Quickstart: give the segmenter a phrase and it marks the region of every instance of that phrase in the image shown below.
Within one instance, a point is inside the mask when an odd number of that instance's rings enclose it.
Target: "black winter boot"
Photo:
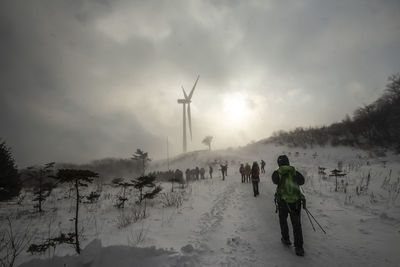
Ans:
[[[296,255],[299,256],[304,256],[304,251],[303,247],[296,247],[295,250]]]
[[[291,242],[288,238],[287,240],[282,237],[281,240],[281,241],[284,245],[289,246],[291,245]]]

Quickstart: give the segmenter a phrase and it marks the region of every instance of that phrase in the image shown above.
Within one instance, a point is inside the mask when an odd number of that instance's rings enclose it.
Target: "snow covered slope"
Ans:
[[[178,207],[164,207],[160,199],[150,201],[149,216],[142,220],[122,226],[120,219],[132,213],[134,200],[127,204],[123,214],[113,206],[114,198],[119,189],[103,186],[102,196],[98,204],[87,204],[81,213],[84,228],[83,253],[77,257],[69,246],[59,246],[55,252],[47,253],[40,258],[23,253],[17,260],[23,266],[131,266],[400,266],[400,200],[399,196],[400,156],[389,154],[383,157],[376,157],[365,151],[343,147],[306,149],[290,148],[280,146],[256,144],[245,148],[211,152],[207,151],[193,152],[170,161],[170,169],[181,168],[206,167],[210,162],[228,161],[228,177],[223,182],[215,169],[214,178],[191,182],[185,189],[174,189],[182,195],[182,205]],[[302,218],[305,258],[296,257],[292,248],[284,247],[280,242],[280,230],[273,200],[275,188],[270,179],[272,172],[277,168],[276,157],[283,153],[288,155],[291,162],[307,179],[303,188],[308,201],[308,208],[326,231],[326,236],[317,228],[315,233],[303,211]],[[74,223],[67,220],[71,217],[71,200],[57,198],[54,194],[62,195],[63,191],[59,188],[46,203],[46,213],[41,216],[31,212],[31,206],[27,199],[22,205],[2,203],[0,207],[1,223],[10,214],[16,216],[14,230],[22,229],[30,221],[38,237],[45,237],[62,229],[67,229]],[[253,197],[251,184],[241,184],[238,172],[239,163],[259,161],[266,160],[266,173],[261,176],[260,197]],[[339,179],[339,190],[335,193],[335,177],[329,177],[330,171],[340,166],[347,175]],[[151,166],[151,170],[166,170],[166,161],[157,161]],[[318,166],[326,168],[327,175],[320,175]],[[166,183],[163,191],[170,191],[171,185]]]

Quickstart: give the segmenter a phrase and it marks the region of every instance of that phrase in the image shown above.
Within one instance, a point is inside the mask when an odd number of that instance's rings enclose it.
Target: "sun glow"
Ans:
[[[240,93],[236,93],[225,96],[223,102],[223,110],[225,114],[225,117],[230,124],[235,126],[239,126],[243,123],[244,123],[248,115],[249,111],[248,103],[247,98],[246,96]]]

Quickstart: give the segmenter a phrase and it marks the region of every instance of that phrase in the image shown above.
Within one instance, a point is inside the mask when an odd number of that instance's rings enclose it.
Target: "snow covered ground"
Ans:
[[[103,185],[101,198],[97,204],[84,204],[81,213],[84,238],[82,242],[83,251],[80,256],[75,256],[73,248],[63,245],[39,257],[23,252],[16,262],[22,266],[400,266],[400,199],[399,195],[400,157],[389,153],[385,156],[378,157],[366,151],[342,147],[333,147],[307,149],[289,148],[281,146],[255,144],[244,148],[213,152],[205,151],[188,153],[185,157],[178,157],[170,161],[170,169],[181,168],[206,167],[211,161],[229,161],[228,176],[224,182],[215,167],[214,178],[191,182],[184,190],[176,188],[175,192],[181,192],[183,200],[181,207],[164,207],[158,197],[149,203],[149,217],[134,223],[123,224],[123,219],[133,214],[134,192],[123,212],[113,206],[119,188]],[[305,258],[297,257],[292,247],[284,247],[280,242],[280,230],[273,200],[275,188],[270,178],[273,171],[277,168],[276,157],[283,153],[287,154],[291,162],[306,178],[304,189],[309,209],[326,231],[326,235],[317,228],[315,233],[306,215],[302,212]],[[21,231],[29,224],[35,241],[54,235],[63,230],[72,228],[73,199],[65,198],[69,192],[60,188],[55,191],[45,203],[46,212],[42,215],[34,214],[29,193],[21,205],[12,202],[0,204],[0,223],[5,227],[5,218],[12,214],[14,231]],[[261,176],[260,197],[253,197],[251,184],[241,184],[238,171],[239,163],[259,161],[266,160],[266,173]],[[330,171],[338,167],[340,161],[346,176],[339,179],[339,192],[335,192],[335,178],[329,176]],[[166,170],[166,160],[152,163],[151,170]],[[318,174],[318,167],[325,167],[328,175]],[[171,184],[164,183],[164,192],[170,191]],[[356,188],[363,188],[359,195]],[[343,186],[347,183],[346,194]]]

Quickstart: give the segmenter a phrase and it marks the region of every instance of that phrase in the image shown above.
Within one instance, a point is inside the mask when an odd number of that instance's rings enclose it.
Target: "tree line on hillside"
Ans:
[[[340,145],[366,147],[378,147],[391,148],[400,153],[400,73],[388,77],[388,83],[382,96],[372,103],[359,108],[355,111],[352,117],[348,116],[340,122],[334,123],[329,126],[302,128],[301,127],[291,131],[280,131],[275,133],[264,142],[283,144],[296,147],[300,146],[304,147],[317,145],[322,146],[330,144],[334,146]]]

